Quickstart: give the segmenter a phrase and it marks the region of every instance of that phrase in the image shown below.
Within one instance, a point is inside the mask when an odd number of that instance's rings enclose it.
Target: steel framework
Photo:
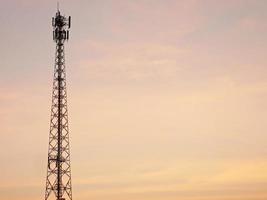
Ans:
[[[52,104],[51,109],[50,132],[49,136],[48,159],[47,172],[46,183],[45,200],[51,199],[62,200],[72,200],[71,170],[70,161],[70,150],[69,139],[68,118],[67,99],[66,82],[65,60],[64,55],[64,43],[69,37],[69,30],[71,23],[70,17],[66,18],[65,16],[61,15],[60,11],[58,10],[55,17],[52,18],[53,32],[53,39],[56,43],[56,49],[54,73],[53,81]]]

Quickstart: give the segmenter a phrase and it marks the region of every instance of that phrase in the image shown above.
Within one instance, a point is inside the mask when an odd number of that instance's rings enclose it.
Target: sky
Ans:
[[[78,200],[259,200],[267,200],[267,58],[267,1],[262,0],[73,0],[59,0],[61,12],[72,16],[72,26],[70,32],[70,40],[65,44],[66,58],[73,191],[73,199]],[[55,46],[52,37],[51,19],[56,11],[56,0],[0,0],[0,139],[0,200],[31,200],[44,198],[47,160],[47,154]]]

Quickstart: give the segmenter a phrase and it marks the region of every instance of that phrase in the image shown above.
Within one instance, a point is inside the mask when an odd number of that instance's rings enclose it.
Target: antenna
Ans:
[[[53,20],[52,18],[53,32],[53,38],[56,45],[56,55],[54,68],[52,100],[51,113],[50,128],[49,137],[48,158],[47,173],[46,181],[45,200],[72,200],[72,193],[71,174],[69,138],[68,119],[67,99],[66,76],[65,56],[64,49],[64,43],[68,40],[69,36],[68,23],[69,19],[60,13],[59,8],[59,3],[57,3],[57,8],[58,10]]]
[[[57,10],[59,13],[59,2],[57,2]]]

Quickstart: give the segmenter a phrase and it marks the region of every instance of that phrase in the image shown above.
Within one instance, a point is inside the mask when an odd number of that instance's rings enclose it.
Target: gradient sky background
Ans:
[[[60,0],[61,11],[73,17],[70,41],[66,45],[66,56],[69,112],[70,116],[71,146],[73,190],[75,200],[258,200],[267,199],[267,41],[267,1],[262,0],[76,0]],[[44,198],[51,96],[55,45],[52,40],[51,18],[56,12],[56,0],[0,0],[0,133],[0,200],[35,200]]]

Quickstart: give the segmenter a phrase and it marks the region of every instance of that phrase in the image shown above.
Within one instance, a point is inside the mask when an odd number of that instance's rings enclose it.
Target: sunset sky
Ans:
[[[70,41],[66,43],[66,57],[67,77],[73,192],[73,200],[267,200],[267,0],[59,0],[62,13],[72,16],[72,26],[70,32]],[[54,65],[55,45],[52,39],[51,19],[56,11],[56,0],[0,0],[0,172],[0,200],[31,200],[44,199],[53,70]]]

